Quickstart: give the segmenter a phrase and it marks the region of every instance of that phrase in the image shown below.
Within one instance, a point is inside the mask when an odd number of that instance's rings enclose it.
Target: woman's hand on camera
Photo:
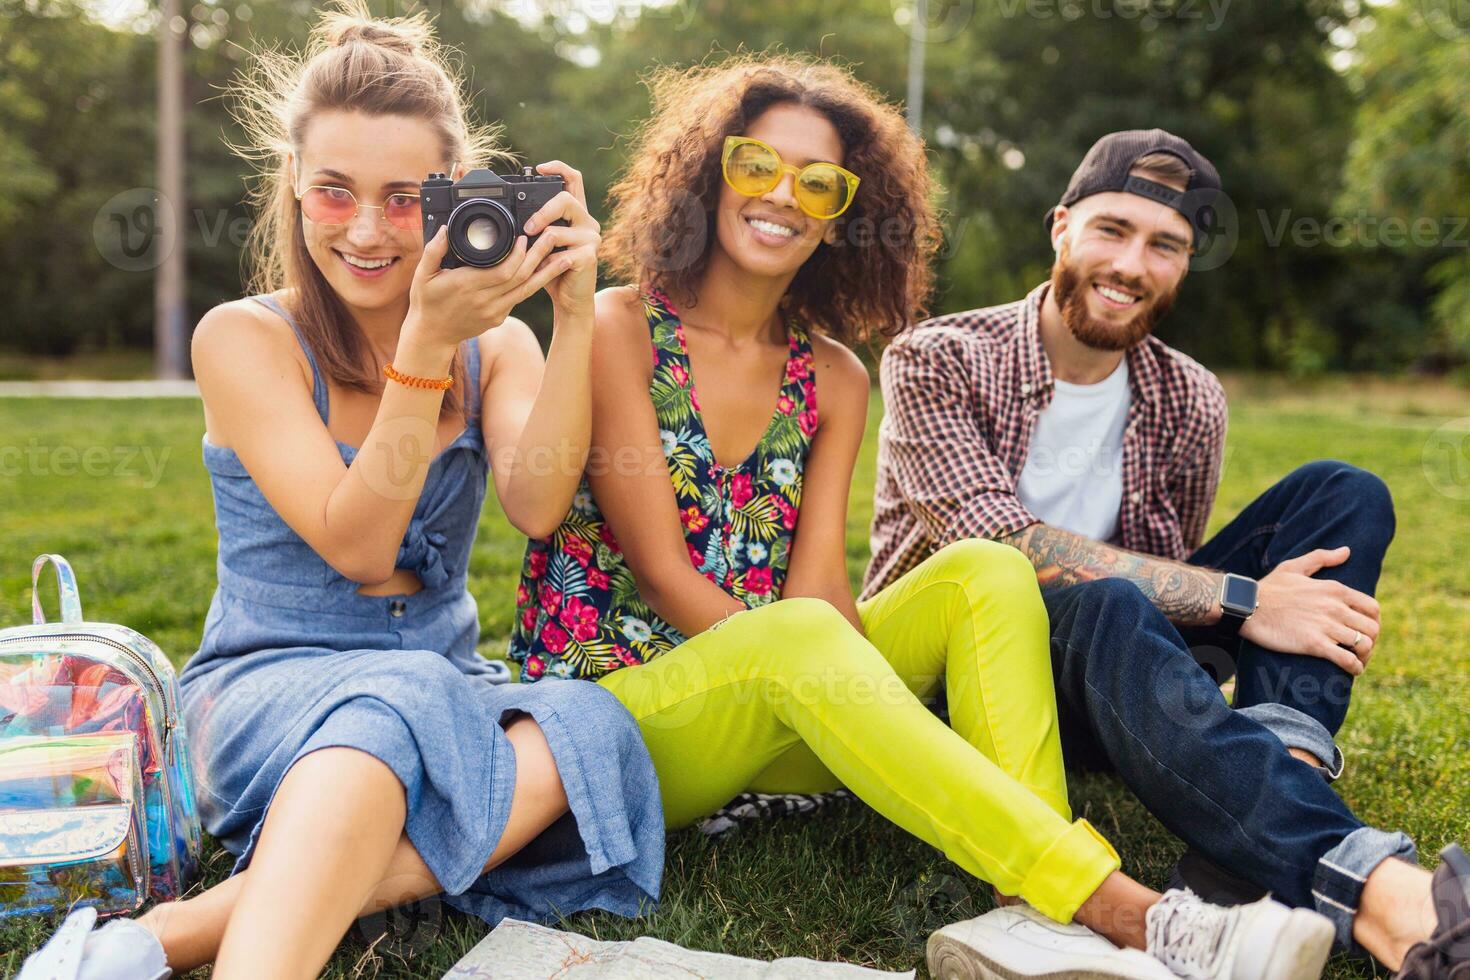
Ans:
[[[537,173],[560,176],[567,188],[551,199],[528,220],[524,227],[527,235],[540,235],[527,257],[543,256],[538,261],[538,271],[554,269],[553,278],[545,287],[552,301],[558,318],[592,318],[596,288],[597,250],[600,243],[600,225],[588,212],[582,173],[560,161],[551,161],[537,166]],[[552,224],[562,218],[570,222],[568,226]],[[552,253],[555,247],[562,247],[563,251]]]
[[[453,348],[463,341],[500,325],[517,305],[545,286],[562,271],[556,268],[536,268],[543,256],[527,248],[527,237],[518,235],[514,246],[501,262],[487,268],[469,266],[447,269],[440,268],[448,249],[446,228],[442,227],[424,247],[410,290],[410,307],[405,329],[411,328],[416,341],[432,346]]]

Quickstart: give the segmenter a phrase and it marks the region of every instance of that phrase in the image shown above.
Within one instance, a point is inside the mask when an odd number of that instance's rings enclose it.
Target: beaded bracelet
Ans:
[[[452,376],[441,379],[424,378],[401,374],[390,363],[386,363],[384,367],[384,374],[388,379],[410,387],[443,391],[450,389],[455,384]]]

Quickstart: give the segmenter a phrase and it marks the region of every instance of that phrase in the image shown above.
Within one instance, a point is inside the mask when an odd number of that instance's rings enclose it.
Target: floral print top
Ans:
[[[651,289],[641,297],[651,334],[654,371],[649,389],[692,565],[710,580],[751,608],[780,598],[796,529],[805,463],[818,420],[812,349],[807,332],[788,320],[789,351],[783,382],[767,429],[751,454],[737,466],[727,468],[716,461],[703,422],[683,327],[667,296]],[[550,537],[530,541],[525,555],[509,656],[521,665],[521,681],[534,681],[548,675],[561,678],[595,678],[620,667],[645,662],[683,642],[685,637],[643,603],[613,530],[600,512],[584,477],[568,516]]]

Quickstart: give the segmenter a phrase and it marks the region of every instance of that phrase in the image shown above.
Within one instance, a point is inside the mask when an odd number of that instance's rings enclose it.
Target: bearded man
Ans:
[[[1433,891],[1464,898],[1434,911],[1429,878],[1406,835],[1364,826],[1329,786],[1344,769],[1334,738],[1380,634],[1380,608],[1373,595],[1394,529],[1393,503],[1382,479],[1343,462],[1309,462],[1266,491],[1207,541],[1203,541],[1224,458],[1226,398],[1214,374],[1152,335],[1172,306],[1195,251],[1210,234],[1220,179],[1214,166],[1183,139],[1158,129],[1111,133],[1092,146],[1046,223],[1056,257],[1050,278],[1018,302],[932,318],[897,339],[882,356],[884,406],[866,598],[943,546],[973,536],[1010,543],[1032,560],[1049,613],[1062,745],[1069,765],[1114,770],[1167,828],[1190,846],[1174,876],[1212,902],[1248,901],[1269,890],[1280,901],[1319,910],[1335,922],[1340,948],[1368,952],[1405,975],[1441,977],[1466,951],[1444,952],[1449,932],[1470,930],[1470,859],[1452,847]],[[1234,704],[1227,704],[1217,685],[1235,676]],[[1046,961],[1038,950],[1021,960]]]

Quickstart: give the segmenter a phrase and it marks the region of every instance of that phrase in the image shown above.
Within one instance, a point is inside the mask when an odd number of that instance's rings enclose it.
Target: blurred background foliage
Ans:
[[[922,129],[944,189],[947,236],[935,312],[1014,300],[1047,275],[1051,254],[1041,221],[1092,140],[1111,129],[1162,126],[1186,137],[1217,163],[1230,199],[1221,243],[1229,260],[1190,275],[1162,335],[1213,367],[1312,374],[1328,371],[1465,371],[1470,345],[1470,25],[1455,18],[1467,5],[1435,0],[930,0]],[[93,220],[110,197],[152,183],[157,12],[146,0],[0,0],[0,347],[29,354],[63,355],[148,347],[152,338],[152,275],[110,266],[93,243]],[[526,161],[562,158],[585,172],[595,215],[605,220],[604,193],[648,104],[638,76],[655,63],[688,64],[740,49],[807,51],[840,60],[895,101],[904,99],[913,0],[658,0],[374,0],[376,13],[432,12],[442,39],[460,50],[479,116],[504,122],[511,147]],[[240,248],[250,217],[242,203],[244,167],[224,146],[233,128],[220,90],[259,44],[301,44],[314,17],[311,0],[187,0],[177,30],[187,34],[188,200],[184,203],[191,317],[241,292]]]

